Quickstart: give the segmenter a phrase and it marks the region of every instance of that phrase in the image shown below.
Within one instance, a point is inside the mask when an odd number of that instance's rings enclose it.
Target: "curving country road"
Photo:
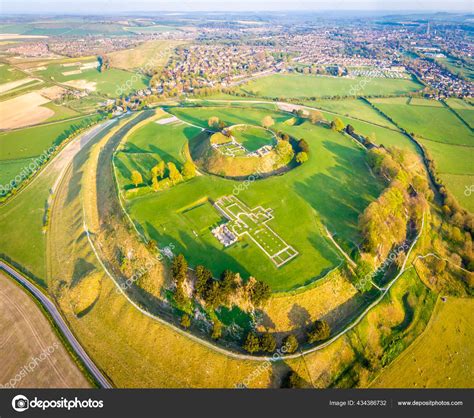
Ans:
[[[72,333],[56,307],[46,295],[21,274],[2,261],[0,261],[0,268],[6,272],[21,284],[29,290],[48,312],[51,316],[55,323],[69,343],[77,355],[82,361],[90,373],[91,373],[102,388],[112,388],[112,386],[85,351],[76,338]]]

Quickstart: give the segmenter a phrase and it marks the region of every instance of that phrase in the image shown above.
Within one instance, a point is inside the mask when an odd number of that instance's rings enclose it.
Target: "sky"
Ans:
[[[133,1],[127,0],[0,0],[0,10],[4,13],[81,13],[89,14],[98,13],[116,13],[139,11],[270,11],[297,10],[364,10],[407,11],[474,11],[473,0],[467,0],[400,0],[285,0],[174,0],[137,0]]]

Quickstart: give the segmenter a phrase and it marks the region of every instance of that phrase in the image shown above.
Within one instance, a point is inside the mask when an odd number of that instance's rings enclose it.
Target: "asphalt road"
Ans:
[[[75,352],[102,388],[112,388],[112,386],[107,379],[97,367],[72,333],[56,307],[44,293],[31,283],[30,284],[29,280],[6,264],[0,260],[0,268],[7,272],[32,293],[41,303],[51,316],[56,324]]]

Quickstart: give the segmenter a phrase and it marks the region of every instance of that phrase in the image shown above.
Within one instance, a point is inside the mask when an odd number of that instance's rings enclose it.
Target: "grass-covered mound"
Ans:
[[[225,136],[219,132],[211,135],[204,133],[190,140],[190,150],[191,156],[194,161],[200,168],[209,173],[225,177],[236,178],[241,178],[253,175],[267,175],[274,172],[278,172],[289,166],[294,158],[295,153],[290,143],[279,139],[273,148],[263,155],[256,155],[252,153],[248,153],[242,148],[238,148],[230,138],[228,142],[224,142]]]

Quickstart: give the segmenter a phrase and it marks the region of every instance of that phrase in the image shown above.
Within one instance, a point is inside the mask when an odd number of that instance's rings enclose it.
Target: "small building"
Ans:
[[[222,224],[212,230],[212,234],[226,247],[230,246],[235,243],[238,239],[238,237],[225,225],[227,224]]]

